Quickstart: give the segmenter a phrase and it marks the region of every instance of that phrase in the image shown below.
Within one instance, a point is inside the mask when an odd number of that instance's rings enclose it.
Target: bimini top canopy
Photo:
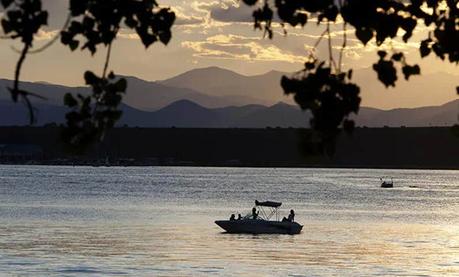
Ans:
[[[260,202],[257,200],[255,200],[255,205],[258,206],[270,207],[277,208],[281,206],[282,204],[281,202],[277,202],[269,201]]]

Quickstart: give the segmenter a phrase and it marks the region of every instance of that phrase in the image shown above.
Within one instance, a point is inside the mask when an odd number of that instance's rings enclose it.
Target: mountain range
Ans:
[[[219,108],[207,108],[188,100],[179,100],[159,110],[150,112],[133,108],[125,104],[121,105],[123,115],[117,126],[144,127],[208,128],[239,128],[292,127],[296,128],[307,127],[311,114],[302,111],[296,106],[280,102],[271,106],[256,105],[234,106]],[[444,105],[410,109],[398,109],[386,111],[372,108],[362,107],[358,115],[354,117],[357,126],[378,127],[388,126],[393,127],[451,126],[458,123],[458,114],[459,100],[455,100]],[[15,104],[10,101],[0,100],[0,126],[27,125],[27,110],[23,105]],[[65,114],[68,110],[64,107],[60,106],[41,104],[36,104],[38,121],[38,126],[50,123],[64,123]]]
[[[209,127],[214,128],[237,127],[244,128],[285,127],[307,127],[311,115],[301,111],[289,98],[284,95],[279,85],[280,78],[287,73],[272,71],[265,74],[253,76],[245,76],[232,71],[215,67],[209,68],[195,69],[166,80],[158,81],[146,81],[133,77],[125,76],[128,80],[128,89],[121,108],[125,113],[118,124],[142,127]],[[451,125],[458,122],[459,100],[449,96],[449,91],[446,87],[436,94],[440,99],[449,100],[447,104],[415,108],[407,108],[386,110],[375,108],[362,107],[358,116],[354,117],[358,126],[378,127],[387,126],[405,126],[410,127]],[[90,90],[86,87],[70,87],[40,82],[22,82],[22,86],[25,90],[32,91],[47,98],[47,100],[32,99],[37,110],[38,125],[54,122],[63,124],[67,108],[62,106],[62,97],[66,92],[88,94]],[[12,103],[7,87],[12,86],[12,81],[0,79],[0,125],[27,125],[27,111],[23,105]],[[364,82],[367,71],[360,71],[356,78],[361,79],[362,87],[371,85]],[[368,88],[369,94],[362,97],[377,97],[370,94],[378,93],[377,85],[371,83],[372,88]],[[442,76],[444,85],[456,83],[451,76]],[[422,89],[429,89],[428,76],[423,76]],[[405,94],[398,97],[391,92],[383,92],[402,102]],[[410,90],[420,90],[414,82]],[[401,82],[400,87],[407,90],[405,83]],[[438,100],[430,100],[432,104],[437,104]],[[441,77],[432,75],[435,79]]]
[[[288,72],[270,71],[264,74],[251,76],[245,76],[229,70],[216,67],[209,67],[192,70],[166,80],[159,81],[160,84],[170,87],[189,89],[203,93],[209,96],[228,99],[234,99],[236,103],[227,103],[227,105],[245,105],[250,104],[273,105],[279,102],[294,104],[292,97],[286,96],[280,86],[281,76],[292,76],[293,74]],[[427,73],[411,78],[407,82],[400,75],[395,87],[386,88],[377,78],[375,71],[371,68],[354,69],[352,82],[358,84],[361,88],[362,106],[388,110],[401,107],[408,107],[437,106],[457,99],[456,88],[459,76],[443,72]],[[221,105],[210,106],[201,102],[189,99],[207,107],[221,107]]]

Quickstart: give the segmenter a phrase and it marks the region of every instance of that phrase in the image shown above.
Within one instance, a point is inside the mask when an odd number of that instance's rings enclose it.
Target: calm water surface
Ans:
[[[0,276],[69,276],[83,275],[104,276],[128,275],[133,276],[394,276],[459,276],[459,171],[318,169],[188,168],[157,167],[116,168],[19,166],[0,166]],[[223,233],[212,221],[228,218],[231,213],[250,211],[254,199],[282,201],[285,215],[291,207],[297,212],[296,220],[305,225],[300,235],[232,235]],[[397,186],[393,189],[379,189],[379,176],[392,175]]]

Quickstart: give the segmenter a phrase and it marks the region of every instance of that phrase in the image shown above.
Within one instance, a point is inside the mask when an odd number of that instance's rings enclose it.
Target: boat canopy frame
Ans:
[[[258,207],[259,211],[260,211],[261,215],[260,217],[268,221],[274,216],[276,221],[279,221],[278,209],[282,204],[281,202],[267,201],[259,202],[261,201],[255,200],[255,207]],[[264,209],[267,208],[267,210]]]
[[[392,184],[393,186],[393,177],[389,176],[383,176],[379,178],[381,179],[380,180],[384,185],[384,183],[387,184]]]

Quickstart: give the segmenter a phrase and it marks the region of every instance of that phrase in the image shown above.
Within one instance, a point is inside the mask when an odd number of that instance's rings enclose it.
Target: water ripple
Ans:
[[[407,276],[459,276],[459,173],[455,171],[322,169],[180,168],[155,167],[151,168],[103,168],[81,167],[0,166],[0,275],[77,276],[81,275],[176,276]],[[280,235],[250,235],[226,234],[213,223],[214,219],[227,218],[232,213],[244,213],[250,210],[254,199],[266,199],[283,201],[285,206],[295,208],[297,220],[305,225],[303,232],[298,236]],[[378,187],[379,176],[393,175],[397,187],[392,190],[383,190]]]

